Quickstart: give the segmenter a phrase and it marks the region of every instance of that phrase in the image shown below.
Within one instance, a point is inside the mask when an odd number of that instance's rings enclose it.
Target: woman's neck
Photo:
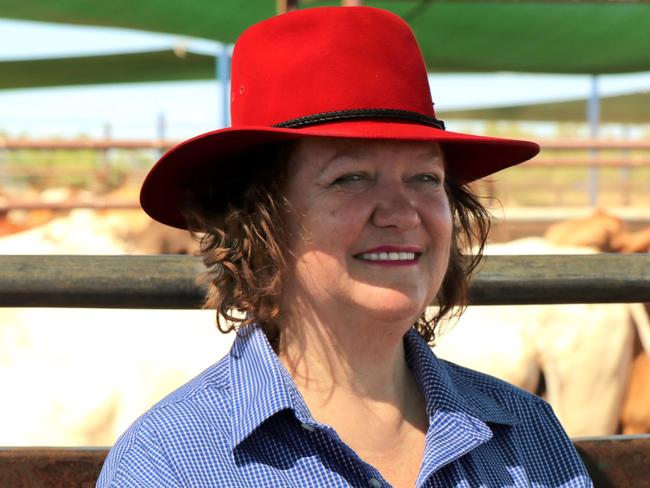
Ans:
[[[310,319],[303,314],[300,323],[282,323],[279,345],[278,356],[292,376],[312,415],[316,421],[334,428],[341,439],[363,459],[379,469],[394,486],[413,486],[420,469],[428,422],[425,400],[406,361],[402,339],[410,324],[364,323],[358,320],[345,323]]]
[[[278,348],[278,356],[294,379],[310,408],[325,411],[340,404],[359,402],[359,405],[387,411],[403,412],[409,409],[409,404],[419,391],[405,359],[403,338],[411,322],[406,321],[396,324],[381,323],[375,320],[343,320],[339,317],[325,317],[302,311],[299,322],[289,319],[282,322]]]

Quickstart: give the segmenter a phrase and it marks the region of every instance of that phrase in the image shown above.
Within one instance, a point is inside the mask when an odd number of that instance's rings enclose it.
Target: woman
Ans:
[[[311,8],[277,17],[251,27],[240,37],[233,55],[232,101],[233,127],[189,139],[168,152],[151,171],[142,187],[141,205],[153,218],[173,226],[204,232],[202,252],[211,288],[205,306],[216,309],[221,330],[237,329],[237,337],[229,355],[144,414],[115,444],[102,471],[98,486],[592,486],[583,465],[546,402],[495,379],[436,359],[429,347],[440,319],[465,304],[468,278],[481,256],[463,260],[458,249],[485,241],[488,223],[485,210],[464,184],[534,156],[539,149],[534,143],[451,133],[435,118],[424,63],[409,27],[389,12],[365,7]],[[424,309],[437,299],[437,313],[427,317]]]

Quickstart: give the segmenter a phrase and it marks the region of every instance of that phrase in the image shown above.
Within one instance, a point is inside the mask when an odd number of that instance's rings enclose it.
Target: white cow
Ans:
[[[57,309],[0,309],[0,386],[4,395],[0,407],[0,445],[109,445],[141,413],[163,396],[223,356],[231,345],[233,335],[225,336],[215,329],[213,312],[203,311]],[[629,365],[632,332],[627,305],[561,305],[548,307],[470,307],[458,325],[441,338],[436,350],[440,356],[504,377],[514,383],[532,390],[536,388],[540,369],[545,373],[549,400],[572,435],[603,434],[614,431]],[[119,237],[123,232],[123,221],[88,211],[76,211],[66,218],[57,219],[42,227],[0,239],[0,254],[123,254],[128,247]],[[503,253],[559,253],[558,249],[537,239],[500,248]]]
[[[125,428],[154,403],[226,354],[233,336],[224,336],[215,329],[213,312],[207,311],[75,309],[0,309],[0,381],[3,397],[0,407],[0,445],[110,445]]]
[[[225,336],[216,329],[213,311],[76,309],[30,309],[0,308],[0,387],[2,394],[0,405],[0,445],[110,445],[129,424],[154,403],[225,355],[233,339],[232,335]],[[56,219],[44,226],[0,239],[0,254],[123,254],[126,246],[115,235],[115,228],[122,224],[88,211],[75,211],[68,217]]]
[[[542,371],[546,384],[546,396],[570,436],[606,435],[616,433],[629,374],[635,330],[632,316],[645,321],[641,328],[648,330],[647,316],[641,304],[572,304],[568,305],[490,306],[471,306],[456,324],[451,324],[439,339],[434,350],[441,357],[501,378],[535,393]],[[582,254],[596,252],[590,249],[555,246],[539,238],[527,238],[508,243],[488,246],[486,254]]]

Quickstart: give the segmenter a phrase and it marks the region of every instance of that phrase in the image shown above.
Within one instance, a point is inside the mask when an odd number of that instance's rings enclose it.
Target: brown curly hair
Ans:
[[[260,325],[272,343],[276,343],[280,333],[278,318],[288,256],[288,220],[290,205],[283,192],[288,175],[287,170],[294,144],[290,141],[265,146],[252,151],[229,166],[230,172],[217,181],[207,175],[192,181],[183,213],[190,230],[200,241],[200,254],[207,269],[200,280],[209,286],[203,308],[217,310],[217,327],[224,333],[243,328],[254,322]],[[428,343],[433,344],[437,326],[443,318],[460,315],[468,303],[469,280],[480,263],[490,224],[488,212],[468,186],[457,183],[448,169],[445,184],[453,219],[452,244],[448,268],[437,296],[438,310],[432,318],[426,318],[424,311],[413,326]],[[471,255],[462,254],[464,249],[475,249]],[[246,173],[239,168],[247,168]]]

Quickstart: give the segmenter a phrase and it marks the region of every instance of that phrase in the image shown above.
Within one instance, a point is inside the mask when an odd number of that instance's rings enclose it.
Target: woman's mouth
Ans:
[[[354,257],[369,264],[377,264],[387,266],[409,266],[417,263],[422,253],[418,247],[412,246],[407,247],[405,246],[381,246],[355,255]]]
[[[378,252],[376,253],[363,253],[357,256],[359,258],[364,260],[377,261],[388,261],[386,260],[395,261],[414,260],[416,257],[416,253],[412,252]]]

